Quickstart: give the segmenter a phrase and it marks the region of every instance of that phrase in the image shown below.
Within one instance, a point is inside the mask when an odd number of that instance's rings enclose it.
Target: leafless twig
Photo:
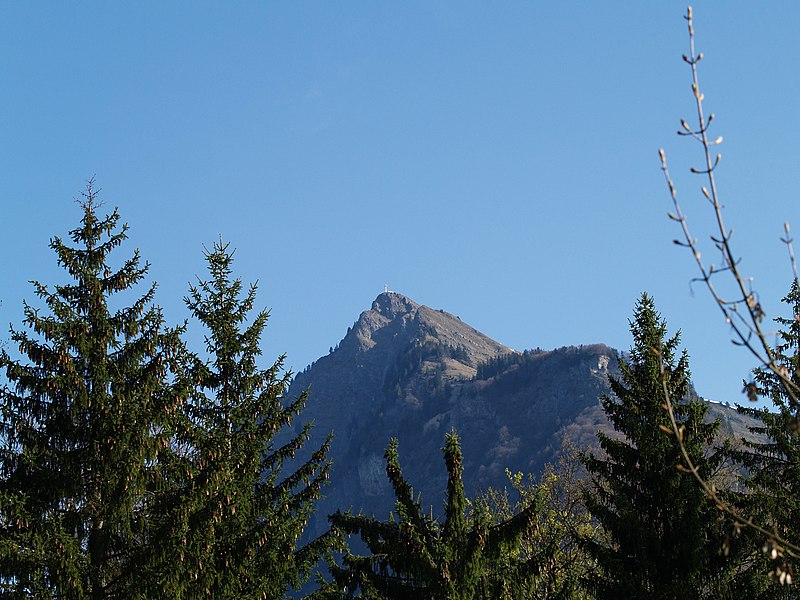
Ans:
[[[698,124],[697,128],[692,128],[686,120],[682,119],[679,135],[689,137],[699,142],[703,150],[703,166],[699,168],[692,167],[691,172],[705,178],[706,184],[701,187],[701,192],[713,211],[717,232],[709,237],[722,258],[721,266],[704,263],[697,239],[690,232],[686,217],[677,199],[676,188],[670,176],[664,149],[659,150],[662,170],[673,202],[674,212],[669,212],[669,217],[680,224],[683,238],[674,242],[690,250],[700,273],[698,279],[705,284],[732,331],[733,342],[748,349],[763,366],[777,375],[786,389],[790,405],[795,411],[800,411],[799,388],[791,379],[787,370],[778,362],[762,327],[765,315],[757,294],[752,288],[751,279],[744,276],[740,268],[740,259],[736,258],[731,243],[733,232],[726,224],[714,174],[721,161],[721,154],[712,155],[712,147],[723,143],[722,135],[712,140],[708,134],[715,115],[704,116],[704,95],[700,88],[697,65],[703,58],[703,54],[695,52],[695,47],[692,9],[688,7],[686,18],[689,34],[689,55],[683,55],[683,60],[690,66],[692,74],[692,90],[695,101]],[[714,284],[715,276],[725,272],[729,273],[734,281],[734,298],[724,298]],[[782,240],[787,246],[795,279],[798,275],[788,223],[784,225],[786,236]],[[751,401],[756,399],[756,388],[751,384],[746,390]]]
[[[686,17],[689,36],[689,53],[682,58],[690,66],[692,75],[692,90],[696,105],[697,127],[693,128],[682,118],[679,135],[689,137],[700,143],[703,153],[703,166],[690,171],[706,179],[700,190],[713,212],[717,232],[709,238],[722,256],[721,267],[704,263],[697,240],[690,232],[686,217],[677,199],[677,192],[668,170],[664,149],[659,150],[662,170],[673,202],[674,212],[669,212],[669,217],[680,225],[683,238],[674,242],[689,249],[700,273],[698,280],[703,282],[731,328],[733,342],[748,349],[757,359],[763,367],[776,375],[785,389],[789,405],[800,416],[799,389],[785,366],[780,363],[768,341],[762,325],[765,316],[758,295],[752,287],[750,278],[744,276],[731,244],[733,230],[726,225],[714,174],[721,161],[721,154],[712,152],[712,147],[722,143],[722,136],[711,139],[709,129],[714,119],[713,113],[705,118],[704,97],[700,87],[697,66],[704,56],[695,52],[695,44],[692,7],[688,7]],[[763,550],[775,560],[785,555],[800,559],[800,546],[780,536],[776,530],[771,530],[753,521],[720,496],[716,486],[705,479],[691,459],[683,441],[683,427],[676,419],[667,383],[665,368],[660,349],[654,349],[659,357],[665,402],[671,426],[670,433],[676,436],[684,462],[681,467],[693,475],[709,499],[732,518],[737,528],[747,527],[763,535],[766,541]],[[728,273],[732,279],[734,290],[732,298],[724,298],[713,283],[721,273]],[[798,275],[789,224],[784,223],[785,237],[781,239],[786,245],[795,281]],[[781,583],[791,584],[791,572],[780,560],[774,574]],[[751,400],[757,400],[757,387],[752,382],[744,388]]]
[[[661,347],[652,350],[658,355],[662,387],[665,400],[664,406],[669,416],[671,431],[666,432],[676,436],[683,461],[679,468],[692,474],[697,481],[708,498],[715,503],[718,509],[729,515],[737,525],[737,528],[748,527],[762,534],[766,538],[765,550],[773,554],[772,558],[776,558],[781,554],[787,554],[796,558],[800,558],[800,546],[785,539],[776,531],[765,528],[740,512],[721,497],[714,483],[709,482],[700,474],[698,466],[693,462],[683,442],[684,426],[678,422],[674,412],[674,408],[668,384],[668,376],[666,372]],[[778,578],[782,575],[777,573]],[[787,582],[791,584],[791,579]]]

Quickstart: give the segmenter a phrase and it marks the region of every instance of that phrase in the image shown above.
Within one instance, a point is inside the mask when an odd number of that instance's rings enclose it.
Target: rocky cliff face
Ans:
[[[595,443],[597,429],[610,429],[598,401],[601,394],[609,391],[608,374],[618,375],[618,351],[601,344],[520,353],[490,339],[451,314],[421,305],[398,293],[389,292],[379,295],[330,354],[321,358],[297,375],[288,393],[292,396],[310,389],[308,405],[300,420],[315,422],[312,446],[333,431],[334,474],[317,513],[316,532],[320,533],[328,527],[324,517],[337,509],[361,511],[384,518],[394,506],[394,498],[385,474],[384,451],[391,437],[398,437],[404,473],[422,496],[423,504],[439,509],[446,479],[440,451],[445,433],[455,426],[461,436],[464,455],[465,486],[469,494],[489,486],[501,487],[506,484],[505,469],[537,473],[547,461],[555,459],[565,438],[583,447]],[[714,411],[727,419],[722,426],[735,427],[735,411],[714,404]]]
[[[468,326],[452,315],[423,306],[398,293],[388,292],[378,296],[369,310],[363,312],[332,353],[319,359],[295,378],[291,392],[296,393],[308,388],[312,390],[306,415],[314,418],[321,428],[334,429],[338,436],[346,435],[369,414],[390,410],[396,402],[402,406],[419,408],[428,394],[425,384],[432,379],[437,383],[467,380],[474,376],[479,363],[513,351]]]

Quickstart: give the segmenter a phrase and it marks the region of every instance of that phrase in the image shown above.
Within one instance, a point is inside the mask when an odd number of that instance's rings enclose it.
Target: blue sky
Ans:
[[[681,117],[692,116],[689,71],[679,57],[686,51],[685,4],[676,2],[432,2],[347,2],[3,3],[0,7],[0,113],[0,193],[4,250],[0,275],[0,323],[20,322],[22,298],[34,299],[28,280],[59,281],[48,240],[71,229],[81,216],[73,200],[93,174],[108,208],[117,206],[131,228],[126,254],[138,246],[159,286],[157,300],[171,323],[183,321],[186,285],[204,270],[202,250],[221,236],[236,247],[237,270],[246,281],[259,280],[261,304],[273,310],[264,345],[266,361],[284,351],[296,371],[328,351],[386,284],[419,302],[449,311],[501,342],[518,349],[601,342],[626,350],[631,344],[627,323],[639,293],[649,291],[672,329],[681,328],[699,393],[719,400],[744,401],[739,389],[754,361],[730,343],[727,328],[702,287],[688,285],[695,273],[689,254],[670,243],[680,232],[665,216],[670,207],[656,152],[664,146],[695,235],[705,240],[709,218],[688,168],[700,158],[699,147],[674,135]],[[792,3],[701,2],[694,6],[706,101],[725,140],[719,184],[739,253],[769,315],[775,315],[792,276],[780,238],[784,221],[796,222],[800,123],[797,117],[800,7]]]

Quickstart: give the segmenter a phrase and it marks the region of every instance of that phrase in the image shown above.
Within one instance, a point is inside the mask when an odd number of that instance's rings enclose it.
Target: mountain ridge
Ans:
[[[296,375],[287,393],[292,397],[311,390],[302,421],[314,420],[316,440],[333,431],[331,454],[335,466],[332,479],[313,526],[317,534],[328,528],[323,516],[348,507],[385,517],[395,504],[385,473],[384,451],[390,439],[397,437],[404,471],[426,503],[439,501],[447,478],[439,459],[444,433],[455,427],[462,439],[465,490],[470,494],[490,486],[498,488],[507,484],[505,470],[538,473],[546,462],[555,461],[565,439],[581,447],[595,444],[597,429],[612,433],[599,401],[602,394],[610,394],[608,375],[619,376],[620,351],[600,343],[546,350],[516,351],[488,337],[450,313],[425,306],[397,292],[383,292],[361,314],[336,347]],[[733,431],[743,427],[740,415],[721,405],[711,405],[716,416],[723,415],[723,427]]]

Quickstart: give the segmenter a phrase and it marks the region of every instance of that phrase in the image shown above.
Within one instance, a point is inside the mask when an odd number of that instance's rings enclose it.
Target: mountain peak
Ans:
[[[371,310],[372,310],[390,319],[405,315],[410,313],[421,306],[402,294],[390,291],[386,291],[378,295],[372,304]]]

